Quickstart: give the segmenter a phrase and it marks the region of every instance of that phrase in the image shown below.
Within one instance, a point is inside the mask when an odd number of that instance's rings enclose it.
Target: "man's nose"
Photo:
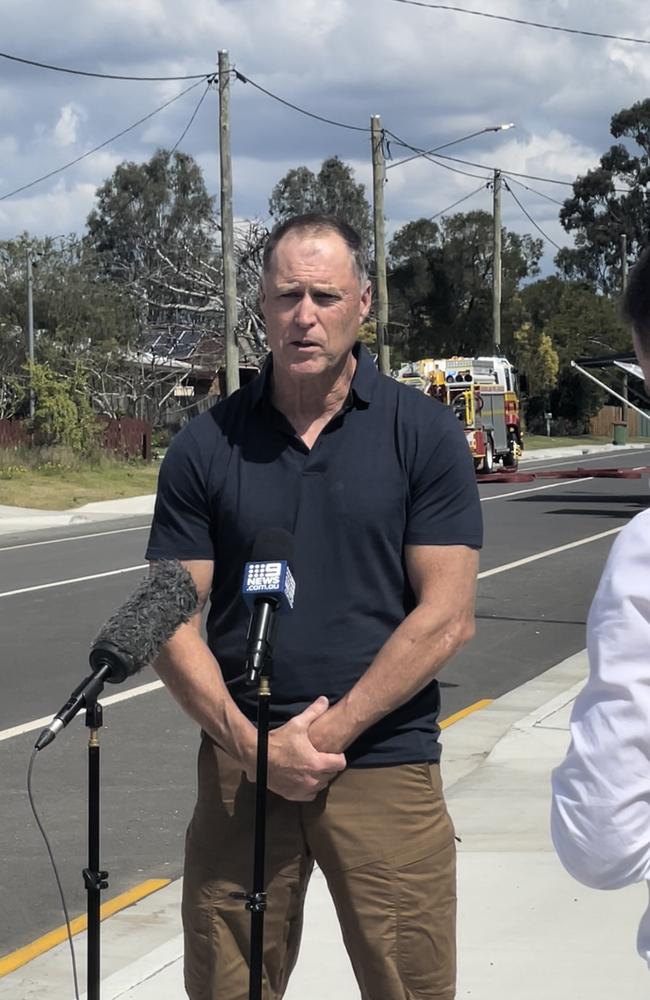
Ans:
[[[310,295],[306,294],[297,302],[294,316],[296,324],[301,327],[308,328],[315,324],[315,304]]]

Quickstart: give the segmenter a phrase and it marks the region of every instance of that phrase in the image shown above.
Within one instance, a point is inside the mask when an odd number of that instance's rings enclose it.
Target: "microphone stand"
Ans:
[[[267,904],[267,896],[265,889],[266,814],[267,794],[269,713],[271,691],[272,665],[270,656],[266,655],[258,678],[257,725],[256,793],[255,804],[253,872],[253,887],[250,893],[231,892],[232,898],[244,900],[251,915],[251,929],[249,971],[249,1000],[262,1000],[263,966],[263,942],[264,916]]]
[[[100,892],[108,887],[108,872],[99,869],[100,831],[100,754],[99,731],[103,723],[102,705],[97,702],[98,691],[86,697],[86,708],[85,723],[89,730],[88,755],[88,866],[83,869],[83,877],[87,893],[87,1000],[100,1000]]]

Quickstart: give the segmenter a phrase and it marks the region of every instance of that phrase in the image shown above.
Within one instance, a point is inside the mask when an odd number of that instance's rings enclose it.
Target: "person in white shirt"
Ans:
[[[590,674],[586,685],[575,701],[570,723],[571,741],[566,757],[552,775],[551,833],[556,851],[566,870],[580,882],[597,889],[615,889],[646,879],[650,890],[650,508],[634,517],[616,539],[603,573],[587,620],[587,644]],[[632,272],[624,303],[624,315],[632,327],[635,350],[646,381],[650,386],[650,247],[646,249]],[[650,965],[650,905],[639,926],[637,948]]]

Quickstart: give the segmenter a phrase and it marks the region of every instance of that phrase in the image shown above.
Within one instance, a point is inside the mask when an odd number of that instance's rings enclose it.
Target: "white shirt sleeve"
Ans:
[[[575,701],[570,723],[571,741],[567,756],[552,776],[553,797],[551,831],[556,851],[565,868],[577,879],[592,888],[611,889],[650,878],[650,510],[636,516],[623,530],[612,549],[587,619],[587,642],[590,672],[587,684]]]

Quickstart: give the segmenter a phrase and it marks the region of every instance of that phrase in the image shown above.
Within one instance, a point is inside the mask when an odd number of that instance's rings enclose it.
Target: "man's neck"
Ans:
[[[342,407],[348,396],[357,364],[356,358],[350,353],[338,371],[328,372],[316,377],[295,379],[280,370],[273,370],[271,396],[274,407],[286,417],[300,436],[304,438],[312,428],[318,433]]]

